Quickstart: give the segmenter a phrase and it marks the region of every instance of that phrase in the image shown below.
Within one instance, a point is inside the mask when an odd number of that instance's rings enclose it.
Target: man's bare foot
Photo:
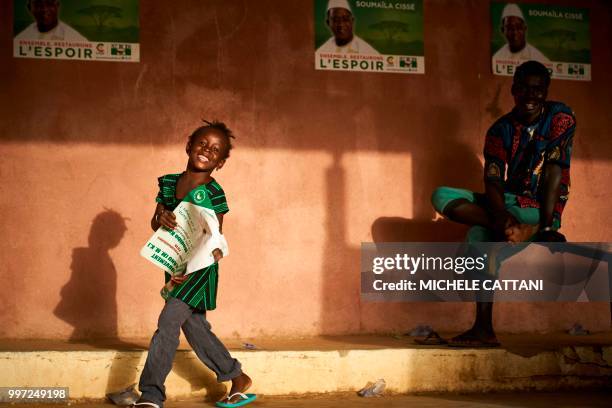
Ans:
[[[230,390],[228,396],[230,396],[236,393],[245,393],[249,389],[252,384],[252,381],[250,377],[244,373],[243,373],[238,376],[232,379],[232,385]],[[236,396],[227,402],[231,403],[239,402],[240,396]]]
[[[520,242],[524,242],[530,239],[537,232],[539,227],[537,224],[533,225],[529,224],[516,224],[507,228],[505,231],[506,238],[508,242],[512,242],[516,243]]]
[[[459,335],[454,337],[448,341],[448,345],[452,347],[496,347],[500,345],[494,332],[480,329],[474,327]]]

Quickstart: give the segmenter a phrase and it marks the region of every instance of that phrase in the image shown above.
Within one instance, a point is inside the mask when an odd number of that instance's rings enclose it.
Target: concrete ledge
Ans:
[[[599,388],[612,387],[612,346],[609,342],[577,341],[575,346],[559,342],[541,342],[540,347],[521,345],[497,349],[456,349],[412,346],[410,338],[393,338],[389,336],[355,336],[350,338],[333,338],[286,342],[284,347],[267,344],[264,350],[233,350],[232,354],[241,361],[246,371],[254,380],[253,391],[261,394],[277,395],[356,391],[369,381],[384,377],[389,391],[398,393],[421,392],[466,392],[540,390],[557,390],[567,388]],[[137,381],[146,358],[146,351],[133,346],[131,350],[99,349],[64,345],[56,350],[21,350],[23,343],[9,350],[0,352],[0,383],[4,386],[69,386],[71,399],[103,398],[107,392],[117,391]],[[204,367],[190,350],[178,349],[175,363],[166,383],[168,395],[172,399],[207,396],[215,398],[225,392],[224,386],[217,383],[212,373]]]

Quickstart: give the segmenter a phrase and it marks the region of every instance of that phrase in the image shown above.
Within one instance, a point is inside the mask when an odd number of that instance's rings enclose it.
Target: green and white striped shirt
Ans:
[[[214,310],[216,307],[216,300],[218,281],[218,275],[219,267],[217,262],[205,268],[197,271],[188,275],[188,279],[181,284],[174,287],[168,296],[176,298],[186,303],[195,309],[202,310]],[[156,198],[156,202],[161,203],[167,209],[173,211],[182,200],[176,199],[176,186],[181,173],[177,174],[169,174],[158,178],[159,188],[158,194]],[[229,210],[224,192],[221,186],[214,179],[205,186],[210,198],[215,213],[226,214]],[[171,279],[170,274],[166,273],[165,278],[166,283]]]

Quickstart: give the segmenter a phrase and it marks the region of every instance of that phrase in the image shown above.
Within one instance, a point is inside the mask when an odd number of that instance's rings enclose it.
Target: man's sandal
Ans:
[[[438,333],[434,331],[433,331],[423,339],[415,339],[415,343],[421,345],[445,345],[447,344],[447,340],[446,340],[441,337],[440,337]]]

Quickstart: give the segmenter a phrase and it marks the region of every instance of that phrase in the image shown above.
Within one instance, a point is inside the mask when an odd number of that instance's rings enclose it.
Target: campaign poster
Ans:
[[[552,78],[559,79],[591,81],[591,63],[589,17],[589,10],[585,8],[561,7],[547,5],[512,3],[496,3],[491,3],[492,35],[492,72],[496,75],[512,76],[516,67],[526,60],[536,60],[544,64],[552,74]]]
[[[315,69],[324,70],[412,74],[416,73],[425,74],[424,42],[423,37],[423,0],[362,1],[358,0],[314,0],[315,42]]]
[[[13,57],[20,58],[101,61],[140,62],[139,41],[139,0],[14,0],[13,35]]]

